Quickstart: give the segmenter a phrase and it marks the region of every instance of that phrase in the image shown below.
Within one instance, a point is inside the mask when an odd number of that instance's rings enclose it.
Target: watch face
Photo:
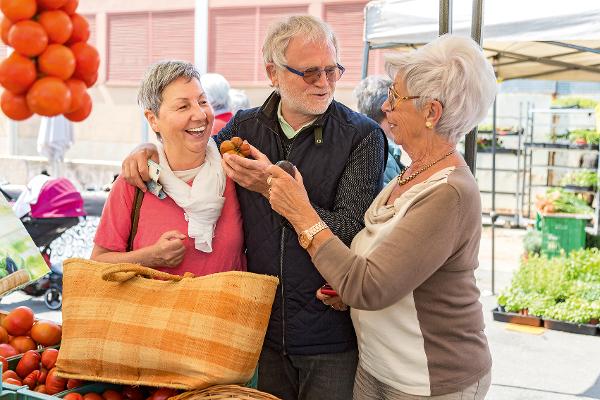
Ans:
[[[302,248],[303,247],[305,249],[309,246],[311,241],[307,234],[303,232],[299,235],[299,242]]]

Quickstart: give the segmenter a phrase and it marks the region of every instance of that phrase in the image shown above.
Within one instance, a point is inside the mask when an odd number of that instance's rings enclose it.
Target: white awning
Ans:
[[[520,78],[558,80],[600,81],[600,0],[488,0],[484,2],[483,47],[495,66],[498,78],[503,80]],[[365,9],[365,30],[364,37],[370,48],[396,48],[400,51],[421,45],[434,39],[438,34],[438,20],[439,0],[376,0],[368,3]],[[453,32],[470,36],[472,0],[453,0]]]

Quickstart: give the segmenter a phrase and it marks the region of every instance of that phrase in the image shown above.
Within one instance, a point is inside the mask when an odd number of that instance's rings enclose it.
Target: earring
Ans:
[[[433,125],[430,121],[426,121],[425,125],[428,129],[432,129]]]

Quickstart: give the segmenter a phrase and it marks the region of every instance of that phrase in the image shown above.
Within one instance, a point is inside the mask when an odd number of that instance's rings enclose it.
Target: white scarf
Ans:
[[[191,187],[184,181],[176,177],[169,165],[163,147],[159,143],[158,148],[161,170],[159,177],[159,181],[167,195],[173,199],[177,205],[184,209],[188,225],[188,236],[195,239],[195,249],[208,253],[212,252],[212,241],[216,224],[220,216],[225,199],[223,195],[226,184],[226,177],[221,164],[221,156],[214,141],[211,137],[207,144],[205,160],[198,170]]]

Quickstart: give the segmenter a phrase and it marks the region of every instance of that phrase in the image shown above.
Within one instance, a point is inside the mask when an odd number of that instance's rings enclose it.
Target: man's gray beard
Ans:
[[[331,95],[329,100],[326,105],[324,105],[322,109],[313,108],[303,102],[301,97],[292,95],[285,86],[280,84],[277,90],[282,98],[285,98],[286,102],[292,106],[296,110],[298,110],[307,115],[319,116],[325,112],[331,103],[333,99],[333,95]]]

